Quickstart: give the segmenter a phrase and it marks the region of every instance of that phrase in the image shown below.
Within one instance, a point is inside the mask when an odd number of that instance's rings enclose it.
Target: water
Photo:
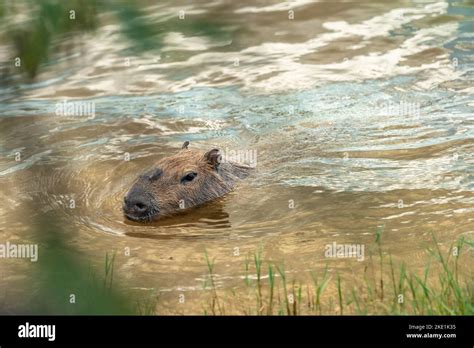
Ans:
[[[233,3],[217,1],[205,6],[186,5],[186,15],[214,16],[225,24],[225,34],[213,39],[204,35],[186,36],[177,31],[168,33],[160,51],[134,52],[113,21],[105,20],[96,32],[81,37],[80,49],[50,62],[33,83],[22,82],[15,88],[6,84],[1,88],[0,127],[2,134],[0,145],[0,228],[2,241],[33,241],[31,226],[35,218],[52,211],[57,212],[67,234],[67,244],[100,267],[106,251],[118,250],[116,272],[126,279],[127,286],[145,292],[153,288],[163,293],[163,312],[201,313],[202,285],[206,272],[204,251],[216,258],[217,285],[222,289],[243,288],[244,256],[262,246],[264,259],[285,262],[286,270],[297,278],[323,269],[328,260],[324,255],[324,246],[333,242],[371,245],[376,229],[384,225],[384,247],[397,259],[406,260],[413,269],[422,268],[427,260],[426,249],[434,232],[441,244],[448,245],[460,236],[472,237],[474,230],[474,132],[472,74],[472,5],[461,1],[437,2],[294,2],[292,6],[260,3],[243,7]],[[193,148],[256,151],[258,171],[223,199],[180,216],[149,225],[141,225],[124,220],[121,209],[123,197],[137,175],[156,160],[176,152],[187,139]],[[3,293],[27,277],[21,274],[29,265],[10,262],[1,265]],[[95,117],[56,115],[58,104],[64,101],[94,103]],[[174,17],[182,7],[163,3],[143,8],[155,24]],[[359,271],[365,265],[354,260],[329,260],[330,266],[349,275],[349,267]],[[192,299],[183,310],[176,301],[182,292]],[[8,46],[2,43],[0,58],[4,62]],[[288,9],[294,9],[294,20],[288,19]],[[15,161],[16,152],[21,153],[21,161]]]

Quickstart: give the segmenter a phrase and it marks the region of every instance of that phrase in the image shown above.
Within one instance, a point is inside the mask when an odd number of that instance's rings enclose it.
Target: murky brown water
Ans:
[[[462,235],[471,238],[474,231],[474,132],[472,74],[472,17],[467,16],[472,7],[463,2],[319,2],[297,1],[292,5],[264,3],[241,5],[217,2],[205,6],[185,5],[186,15],[215,16],[228,27],[229,34],[214,40],[204,36],[185,37],[179,32],[168,33],[162,51],[142,54],[130,53],[114,22],[102,25],[97,32],[83,37],[80,50],[46,67],[33,84],[21,84],[18,90],[2,87],[0,114],[1,143],[0,174],[0,241],[34,241],[30,227],[37,216],[55,210],[66,228],[68,244],[100,267],[106,252],[118,251],[116,270],[130,288],[161,291],[165,312],[202,313],[202,284],[207,272],[203,251],[216,258],[217,285],[224,289],[243,288],[244,257],[262,246],[264,259],[279,261],[297,278],[328,265],[349,275],[348,268],[361,269],[365,262],[324,258],[324,246],[333,242],[371,245],[377,226],[384,225],[384,244],[386,250],[415,269],[423,267],[433,231],[441,244],[449,244]],[[177,151],[185,139],[194,147],[257,152],[257,172],[226,197],[194,211],[150,225],[140,225],[125,221],[121,211],[122,198],[137,175],[158,159]],[[25,276],[29,262],[0,262],[4,298]],[[94,102],[95,117],[67,117],[54,114],[58,104],[66,99],[70,102]],[[183,8],[173,3],[153,6],[146,11],[156,23],[176,15]],[[184,307],[177,300],[182,292],[191,298]],[[0,49],[2,62],[8,53],[5,44]],[[21,161],[15,161],[15,152],[21,152]],[[294,20],[288,19],[290,9],[294,10]],[[131,256],[123,254],[130,247]]]

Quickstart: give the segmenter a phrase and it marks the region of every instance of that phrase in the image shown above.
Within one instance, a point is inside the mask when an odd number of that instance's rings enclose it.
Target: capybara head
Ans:
[[[126,217],[132,220],[142,222],[149,222],[165,216],[168,216],[183,210],[212,200],[232,190],[234,180],[229,175],[230,166],[221,164],[221,156],[218,149],[212,149],[206,152],[188,149],[189,142],[185,142],[181,150],[175,155],[161,159],[154,166],[139,177],[125,196],[123,210]]]

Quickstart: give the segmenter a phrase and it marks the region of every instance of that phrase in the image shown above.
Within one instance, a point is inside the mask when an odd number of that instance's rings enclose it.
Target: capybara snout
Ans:
[[[188,149],[189,142],[185,142],[181,150],[172,156],[161,159],[143,174],[139,176],[124,198],[123,210],[125,215],[128,219],[140,222],[147,222],[171,215],[192,207],[208,202],[221,196],[232,190],[238,180],[246,177],[252,168],[231,162],[223,163],[218,149],[212,149],[206,152]]]
[[[123,208],[125,215],[135,220],[148,219],[148,217],[155,215],[159,212],[158,204],[151,194],[150,196],[145,190],[138,187],[133,187],[124,198]]]

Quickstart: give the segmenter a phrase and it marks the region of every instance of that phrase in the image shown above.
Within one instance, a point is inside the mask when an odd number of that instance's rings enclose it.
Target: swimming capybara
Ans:
[[[232,162],[223,162],[218,149],[212,149],[206,152],[188,149],[189,142],[186,141],[179,152],[172,156],[161,159],[154,166],[139,177],[125,196],[123,206],[124,216],[131,220],[141,222],[150,222],[159,218],[172,215],[186,209],[200,205],[222,196],[232,190],[238,181],[248,176],[252,168]]]

